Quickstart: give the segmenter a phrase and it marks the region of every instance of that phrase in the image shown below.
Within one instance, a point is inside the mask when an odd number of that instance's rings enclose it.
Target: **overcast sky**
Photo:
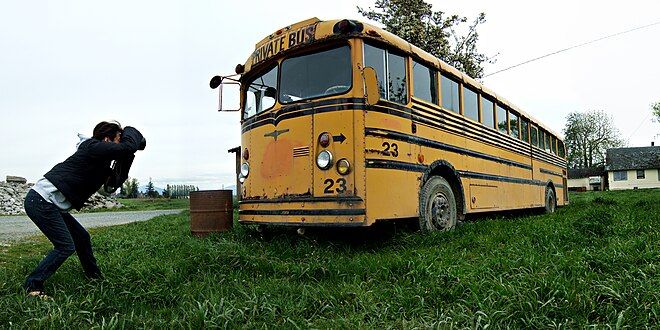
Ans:
[[[1,124],[0,180],[7,175],[23,176],[32,182],[74,152],[78,133],[89,134],[98,121],[113,119],[141,130],[148,140],[147,149],[138,153],[131,174],[145,184],[151,176],[156,186],[181,183],[194,184],[204,190],[234,184],[234,157],[226,151],[240,144],[239,113],[217,113],[217,92],[208,88],[209,78],[216,74],[232,74],[236,64],[245,62],[257,41],[284,26],[315,16],[321,19],[360,18],[355,6],[372,7],[373,1],[336,0],[332,2],[296,1],[64,1],[3,1],[0,5],[0,102]],[[630,146],[645,146],[660,139],[660,124],[651,122],[650,104],[660,100],[660,24],[560,54],[483,79],[484,84],[557,131],[562,131],[568,112],[601,109],[608,112]],[[486,66],[487,73],[557,50],[617,32],[660,21],[660,4],[654,1],[483,1],[432,1],[435,10],[464,15],[471,19],[481,12],[486,12],[487,22],[479,28],[480,38],[479,49],[489,55],[499,54],[496,63]]]

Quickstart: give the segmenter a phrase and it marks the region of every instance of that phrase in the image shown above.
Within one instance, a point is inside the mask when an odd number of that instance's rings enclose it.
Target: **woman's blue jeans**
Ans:
[[[54,247],[44,258],[27,278],[24,287],[28,292],[36,290],[43,291],[43,284],[64,262],[69,256],[76,252],[86,275],[91,278],[100,278],[101,274],[92,251],[90,236],[83,226],[69,213],[61,210],[55,205],[47,201],[39,194],[31,189],[26,196],[24,204],[26,214],[51,242]]]

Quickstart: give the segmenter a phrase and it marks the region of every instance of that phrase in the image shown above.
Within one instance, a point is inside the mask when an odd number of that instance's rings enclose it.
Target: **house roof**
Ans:
[[[568,179],[573,179],[586,178],[594,176],[602,176],[606,173],[605,172],[604,166],[599,166],[597,167],[568,169]]]
[[[606,161],[606,170],[610,171],[623,170],[631,170],[656,169],[660,168],[660,146],[652,146],[648,147],[618,148],[609,149],[607,150]]]

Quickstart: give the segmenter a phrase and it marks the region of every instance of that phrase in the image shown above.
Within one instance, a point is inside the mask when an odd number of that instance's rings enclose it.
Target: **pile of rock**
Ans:
[[[33,184],[27,183],[25,179],[20,177],[7,176],[7,182],[0,182],[0,215],[17,215],[24,214],[24,210],[23,203],[25,196]],[[124,206],[113,198],[104,196],[96,192],[88,201],[86,205],[81,211],[93,209],[114,208],[119,208]]]

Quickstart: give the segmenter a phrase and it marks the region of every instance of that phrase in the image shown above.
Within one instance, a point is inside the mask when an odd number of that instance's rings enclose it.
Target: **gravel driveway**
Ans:
[[[94,213],[82,213],[73,215],[84,227],[88,228],[92,227],[109,226],[147,220],[160,215],[177,214],[184,210],[151,210],[149,211],[106,212]],[[40,233],[39,229],[35,225],[27,216],[0,216],[0,243],[18,240],[22,238]]]

